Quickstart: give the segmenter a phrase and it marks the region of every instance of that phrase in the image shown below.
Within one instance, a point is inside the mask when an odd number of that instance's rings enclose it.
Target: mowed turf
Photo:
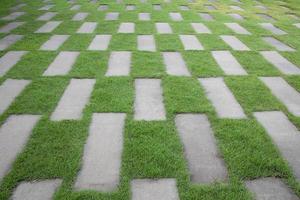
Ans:
[[[8,79],[24,79],[32,81],[0,117],[0,125],[4,124],[11,114],[33,114],[42,116],[26,145],[13,164],[11,170],[0,183],[0,200],[9,199],[17,185],[23,181],[50,179],[63,179],[62,184],[53,196],[55,200],[71,199],[112,200],[131,199],[130,181],[134,179],[146,179],[176,178],[180,200],[221,200],[252,199],[251,194],[244,185],[245,181],[263,177],[280,177],[300,198],[300,186],[293,174],[292,170],[259,122],[254,118],[253,113],[263,111],[282,111],[296,127],[300,130],[300,117],[295,116],[272,94],[270,89],[258,78],[272,76],[281,77],[300,93],[300,75],[285,75],[263,57],[259,51],[272,51],[277,50],[264,41],[262,37],[271,36],[295,49],[293,52],[278,52],[296,66],[300,66],[300,29],[293,24],[300,22],[295,16],[300,18],[300,3],[296,0],[275,1],[271,0],[241,0],[241,4],[230,0],[218,0],[214,1],[198,0],[191,2],[184,0],[170,0],[169,4],[162,0],[148,0],[144,4],[139,0],[123,0],[121,4],[110,0],[101,0],[94,2],[87,0],[76,0],[73,4],[65,0],[52,0],[53,7],[47,11],[37,10],[50,3],[39,1],[22,0],[18,1],[0,0],[0,18],[7,16],[12,12],[10,8],[24,2],[27,5],[17,10],[27,12],[15,21],[27,22],[9,33],[0,33],[0,39],[12,33],[25,36],[8,48],[0,52],[0,58],[9,51],[29,51],[4,76],[0,77],[0,85]],[[84,191],[75,191],[74,186],[78,173],[81,169],[83,152],[93,113],[108,113],[126,113],[120,180],[117,190],[107,193],[88,190]],[[175,125],[175,116],[179,113],[199,113],[208,115],[221,157],[225,162],[229,177],[226,181],[212,184],[191,184],[187,161],[184,155],[184,149]],[[156,121],[134,121],[135,79],[150,78],[161,79],[161,84],[166,115],[166,120]],[[96,80],[89,102],[84,109],[80,120],[51,121],[51,116],[69,83],[71,79],[92,79]],[[244,119],[223,119],[219,118],[212,104],[208,99],[203,88],[197,78],[224,77],[224,81],[248,117]],[[129,76],[105,77],[111,51],[131,51],[131,67]],[[42,75],[61,51],[76,51],[81,53],[67,75],[48,77]],[[226,75],[211,55],[211,51],[230,51],[247,73],[243,76]],[[172,76],[167,73],[162,54],[164,52],[179,52],[184,60],[186,66],[190,73],[190,77]],[[46,23],[36,18],[47,12],[58,12],[50,21],[63,21],[60,25],[50,33],[33,33]],[[43,51],[39,49],[53,35],[71,35],[56,51]],[[195,35],[205,50],[197,51],[185,51],[179,35]],[[154,35],[156,52],[138,51],[137,35]],[[111,34],[111,39],[107,49],[94,51],[87,50],[95,35]],[[234,35],[248,47],[251,51],[235,51],[221,39],[219,35]],[[236,22],[249,31],[251,35],[236,34],[223,23]],[[275,35],[271,32],[262,28],[258,23],[269,22],[287,33],[286,35]],[[84,22],[97,22],[97,27],[93,32],[82,34],[76,33]],[[172,34],[158,34],[154,25],[159,22],[168,23],[172,29]],[[211,34],[197,34],[189,23],[203,23],[211,30]],[[118,33],[119,25],[125,22],[135,23],[135,33]],[[109,12],[119,12],[119,19],[114,21],[105,21],[105,15]],[[83,21],[72,21],[73,16],[79,12],[90,13]],[[173,21],[168,15],[172,12],[181,13],[183,21]],[[201,12],[213,15],[214,21],[205,21],[197,14]],[[150,21],[139,21],[138,13],[150,13],[151,17]],[[274,18],[274,23],[263,19],[255,13],[264,13]],[[245,18],[242,22],[234,19],[227,13],[238,13]],[[245,11],[233,11],[230,6],[235,5],[242,7]],[[137,6],[132,12],[125,10],[128,4]],[[206,10],[204,4],[216,6],[216,10]],[[109,8],[104,11],[96,10],[104,3]],[[254,6],[260,3],[269,9],[263,10]],[[161,10],[153,10],[153,4],[161,4]],[[0,20],[0,28],[11,21]],[[80,5],[80,10],[69,10],[74,5]],[[189,10],[180,10],[181,5],[189,6]]]

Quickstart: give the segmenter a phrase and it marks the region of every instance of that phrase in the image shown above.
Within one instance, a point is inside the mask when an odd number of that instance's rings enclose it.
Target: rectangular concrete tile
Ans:
[[[0,33],[8,33],[24,24],[26,23],[24,22],[12,22],[10,23],[9,23],[4,26],[0,28]]]
[[[12,34],[8,35],[4,37],[1,39],[0,40],[0,50],[2,51],[6,49],[17,42],[18,41],[22,39],[23,37],[23,35],[17,35]]]
[[[77,31],[77,33],[93,33],[97,26],[97,22],[84,22],[81,26]]]
[[[86,144],[85,145],[81,171],[79,173],[77,179],[75,183],[75,189],[80,190],[95,190],[105,192],[110,192],[116,189],[119,183],[120,179],[120,171],[122,154],[123,146],[123,136],[126,114],[124,113],[94,113],[92,117],[92,121],[90,126],[89,133]]]
[[[75,10],[79,10],[81,7],[81,5],[74,5],[69,9],[73,11]]]
[[[57,12],[48,12],[44,14],[37,18],[38,21],[46,21],[50,20],[57,15]]]
[[[92,41],[88,48],[88,50],[106,50],[108,47],[111,39],[111,35],[96,35],[94,39]]]
[[[47,180],[38,181],[30,182],[23,182],[17,186],[17,187],[13,194],[11,199],[14,200],[52,200],[55,192],[60,186],[62,182],[62,180],[56,179],[49,180],[51,179]]]
[[[100,5],[97,10],[102,11],[104,11],[108,9],[108,5]]]
[[[19,95],[31,81],[27,80],[23,80],[7,79],[8,80],[4,81],[0,87],[0,115],[4,113],[4,112],[11,104],[18,95],[19,97]]]
[[[187,6],[182,5],[178,7],[180,8],[180,10],[184,11],[188,11],[189,9],[189,7]]]
[[[237,20],[244,20],[244,17],[236,13],[229,13],[228,15],[234,19]]]
[[[278,52],[274,51],[263,51],[261,52],[260,52],[262,56],[272,64],[279,70],[284,74],[291,75],[293,75],[300,74],[300,68],[299,68],[295,65],[279,54]]]
[[[234,36],[226,35],[222,35],[220,36],[222,40],[230,46],[233,50],[242,51],[249,51],[250,49],[236,37]]]
[[[216,144],[216,141],[212,130],[210,124],[206,115],[200,114],[178,114],[175,119],[175,123],[180,136],[182,142],[184,146],[185,156],[188,162],[191,180],[194,183],[210,184],[216,181],[225,181],[227,178],[227,170],[225,166],[224,162],[220,157]]]
[[[271,91],[273,95],[275,95],[287,108],[292,114],[299,117],[300,115],[300,93],[298,92],[286,82],[283,78],[279,77],[260,77],[260,80],[264,82]]]
[[[3,124],[0,129],[0,182],[9,171],[10,171],[11,167],[17,156],[22,150],[27,142],[27,141],[30,136],[33,129],[38,121],[40,117],[39,115],[26,115],[11,115]]]
[[[118,30],[118,33],[134,33],[135,29],[135,25],[134,23],[130,23],[126,22],[128,23],[121,23]]]
[[[256,200],[299,200],[299,198],[295,195],[291,189],[286,186],[286,184],[279,179],[277,178],[269,177],[271,178],[262,178],[249,181],[245,181],[246,186],[251,193],[252,193]]]
[[[191,75],[180,53],[178,52],[164,52],[162,53],[165,66],[166,66],[166,70],[169,75],[182,76],[191,76]]]
[[[52,76],[63,75],[67,75],[72,68],[72,67],[76,60],[79,55],[79,52],[61,51],[63,52],[60,52],[53,62],[49,65],[48,69],[43,73],[43,76]]]
[[[151,19],[150,13],[139,13],[139,20],[144,21],[150,21]]]
[[[233,95],[230,90],[226,85],[223,79],[224,78],[200,78],[199,81],[203,87],[209,100],[211,101],[215,109],[218,116],[218,117],[223,118],[228,118],[237,119],[246,118],[246,116],[242,108]]]
[[[185,50],[204,50],[203,46],[202,45],[199,41],[195,35],[180,35],[180,39],[183,45]]]
[[[52,114],[51,116],[51,120],[55,121],[66,120],[80,120],[82,116],[82,112],[85,107],[88,103],[93,89],[93,87],[96,81],[93,79],[71,79],[70,83],[69,84],[59,102],[55,110]]]
[[[152,51],[152,52],[156,51],[156,46],[155,41],[153,35],[138,35],[138,42],[137,40],[138,46],[138,50],[141,51]]]
[[[76,14],[75,14],[72,19],[74,21],[81,21],[85,19],[89,14],[89,13],[84,12],[80,12]]]
[[[191,23],[191,25],[195,31],[196,33],[203,34],[211,34],[211,30],[205,25],[202,23]]]
[[[26,6],[28,4],[22,3],[20,4],[19,4],[15,6],[10,8],[10,10],[15,11],[20,9],[21,8]]]
[[[157,33],[162,34],[169,34],[173,33],[171,26],[167,23],[155,23],[156,28],[157,32]]]
[[[245,10],[241,8],[241,7],[233,5],[231,5],[230,8],[234,10],[240,11],[244,11]]]
[[[300,133],[295,125],[293,125],[283,113],[279,111],[271,111],[267,112],[255,112],[254,115],[258,121],[264,128],[278,148],[282,155],[284,159],[288,162],[292,169],[297,180],[300,181],[300,161],[299,157],[300,149],[299,142],[300,144]]]
[[[170,12],[172,13],[169,13],[170,18],[174,21],[182,21],[183,19],[180,13]]]
[[[153,180],[149,179],[136,179],[131,181],[132,200],[179,200],[179,197],[177,187],[176,180],[171,178],[167,179],[166,178],[164,179],[157,179]]]
[[[21,59],[27,52],[28,51],[9,51],[0,58],[0,77],[4,76],[14,65],[18,63]]]
[[[166,119],[166,115],[163,100],[163,93],[161,85],[161,80],[159,79],[136,79],[135,82],[135,92],[134,113],[134,119],[137,120],[144,120],[148,121],[155,120],[164,120]]]
[[[287,34],[287,33],[276,27],[272,24],[270,23],[260,23],[260,26],[276,35],[283,35]]]
[[[5,20],[15,20],[19,17],[25,14],[25,12],[14,12],[10,14],[9,15],[2,18],[0,19]]]
[[[208,10],[216,10],[216,7],[212,5],[204,5],[204,8]]]
[[[275,22],[275,19],[272,17],[266,14],[260,13],[255,14],[260,17],[262,19],[269,21]]]
[[[69,38],[69,35],[52,35],[49,40],[44,43],[40,48],[40,50],[46,50],[53,51],[58,50],[61,45]]]
[[[293,25],[296,26],[298,28],[300,28],[300,23],[297,23]]]
[[[240,64],[230,52],[231,51],[213,51],[211,52],[213,57],[220,67],[224,72],[227,75],[247,75],[247,73]]]
[[[199,13],[199,15],[203,20],[208,21],[213,21],[214,19],[210,14],[206,13]]]
[[[251,33],[245,29],[245,28],[241,26],[237,23],[225,23],[225,25],[237,34],[242,34],[251,35]]]
[[[110,12],[106,14],[105,19],[105,20],[109,20],[107,21],[112,20],[118,20],[119,16],[119,13],[117,12]]]
[[[131,11],[135,10],[135,5],[127,5],[126,8],[127,11]]]
[[[153,7],[154,10],[158,11],[162,9],[161,7],[162,6],[158,4],[154,4]]]
[[[267,43],[275,48],[279,51],[294,51],[296,50],[278,40],[272,37],[263,37],[263,40]]]
[[[125,51],[113,51],[110,56],[108,66],[107,72],[106,72],[105,76],[127,76],[130,74],[131,62],[131,52]]]
[[[53,5],[46,5],[42,7],[37,10],[49,10],[53,7],[55,6]]]
[[[262,5],[256,5],[255,8],[262,10],[267,10],[267,7]]]
[[[50,21],[48,22],[42,26],[36,31],[34,32],[37,33],[49,33],[51,32],[59,26],[62,22],[60,21]]]

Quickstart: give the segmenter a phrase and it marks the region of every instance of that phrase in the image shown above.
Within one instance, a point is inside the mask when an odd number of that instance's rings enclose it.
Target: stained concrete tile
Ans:
[[[81,21],[85,19],[89,14],[89,13],[84,12],[80,12],[76,14],[75,14],[72,19],[74,21]]]
[[[202,23],[191,23],[191,25],[195,31],[196,33],[203,34],[211,34],[211,30],[205,25]]]
[[[126,23],[121,23],[118,30],[118,33],[134,33],[135,29],[135,25],[134,23],[124,22]]]
[[[264,51],[260,52],[262,56],[272,64],[279,70],[283,73],[289,75],[293,75],[300,74],[300,68],[295,65],[279,54],[278,52],[274,51]]]
[[[135,5],[127,5],[126,8],[127,11],[132,11],[136,9]]]
[[[286,186],[286,184],[279,179],[277,178],[269,177],[271,178],[262,178],[249,181],[245,181],[246,186],[254,196],[256,200],[299,200],[299,198],[295,195],[291,189]]]
[[[157,199],[164,200],[179,200],[179,198],[176,181],[175,179],[158,179],[154,180],[148,179],[136,179],[131,181],[132,199],[133,200],[159,200]]]
[[[154,4],[153,7],[154,10],[158,11],[162,9],[160,4]]]
[[[222,35],[220,36],[222,40],[230,46],[233,50],[242,51],[249,51],[250,49],[236,37],[234,36],[226,35]]]
[[[261,19],[269,21],[275,22],[275,19],[272,17],[266,14],[262,13],[257,13],[256,15],[260,17]]]
[[[0,77],[4,76],[14,65],[16,65],[27,52],[28,51],[9,51],[0,58]]]
[[[17,28],[23,25],[24,24],[26,23],[24,22],[12,22],[10,23],[9,23],[5,25],[0,28],[0,33],[8,33]]]
[[[246,117],[242,108],[240,105],[236,100],[234,96],[226,85],[223,79],[224,78],[200,78],[199,81],[204,88],[205,91],[208,98],[212,103],[215,109],[218,116],[218,117],[223,118],[241,119]]]
[[[242,34],[251,35],[251,33],[243,27],[241,26],[237,23],[224,23],[226,26],[237,34]]]
[[[120,171],[122,154],[123,146],[123,136],[125,121],[126,113],[94,113],[92,117],[92,121],[89,130],[89,134],[87,141],[85,145],[82,166],[82,168],[79,174],[75,183],[75,189],[80,190],[95,190],[105,192],[110,192],[116,189],[119,183],[120,179]]]
[[[97,26],[97,22],[84,22],[81,26],[77,31],[77,33],[93,33]]]
[[[10,8],[11,11],[15,11],[20,9],[26,6],[28,4],[24,3],[20,3],[22,4],[19,4],[15,6]]]
[[[299,158],[300,148],[299,144],[300,140],[300,133],[295,125],[293,125],[283,113],[279,111],[269,111],[267,112],[255,112],[254,115],[260,124],[264,127],[266,131],[278,148],[282,155],[284,159],[288,162],[292,169],[297,180],[300,181],[300,160]]]
[[[108,5],[100,5],[98,8],[99,11],[104,11],[108,9]]]
[[[167,23],[162,23],[158,22],[160,23],[155,23],[156,29],[159,34],[169,34],[173,33],[171,26]]]
[[[163,58],[167,73],[170,75],[181,76],[191,76],[191,75],[180,53],[178,52],[162,52]]]
[[[184,5],[180,5],[182,6],[179,6],[180,10],[184,11],[188,11],[189,9],[189,7]]]
[[[15,20],[21,16],[25,14],[25,12],[14,12],[12,13],[7,16],[0,18],[3,20]]]
[[[260,23],[260,26],[267,30],[271,32],[275,35],[283,35],[287,34],[287,33],[276,27],[272,24],[270,23]]]
[[[151,16],[150,13],[139,13],[139,20],[144,21],[150,21],[151,20]]]
[[[57,15],[57,12],[48,12],[42,15],[37,18],[38,21],[46,21],[50,20]]]
[[[18,41],[22,39],[23,37],[23,35],[17,35],[12,34],[8,35],[4,37],[1,39],[0,40],[0,49],[1,51],[6,49],[17,42]]]
[[[230,5],[232,6],[228,6],[232,9],[238,11],[244,11],[244,9],[240,7],[235,5]]]
[[[184,47],[184,50],[204,50],[203,46],[202,45],[199,41],[195,35],[180,35],[180,39]]]
[[[71,80],[59,102],[56,108],[52,114],[51,116],[51,120],[55,121],[66,120],[80,120],[82,116],[82,112],[86,105],[88,104],[91,93],[92,93],[93,87],[96,81],[93,79],[71,79]]]
[[[152,52],[156,51],[156,46],[155,41],[153,35],[138,35],[137,42],[138,46],[138,50],[141,51],[152,51]]]
[[[175,119],[175,123],[180,136],[182,142],[184,146],[185,156],[187,160],[190,173],[191,181],[194,183],[209,184],[217,181],[219,182],[227,180],[227,171],[224,162],[219,154],[213,132],[211,128],[210,123],[206,115],[200,114],[178,114]]]
[[[49,65],[48,69],[43,73],[43,76],[52,76],[63,75],[67,75],[72,68],[76,60],[79,55],[79,52],[61,51],[63,52],[60,52],[53,62]]]
[[[267,43],[275,48],[279,51],[294,51],[296,50],[278,40],[272,37],[263,37],[262,39]]]
[[[107,72],[106,72],[105,76],[127,76],[130,74],[131,62],[131,52],[125,51],[113,51],[110,56],[108,66]]]
[[[227,75],[247,75],[247,73],[240,64],[229,51],[213,51],[211,52],[213,57],[220,67],[224,72]]]
[[[34,32],[37,33],[49,33],[51,32],[59,26],[62,22],[60,21],[50,21],[46,23],[42,26],[36,31]]]
[[[119,13],[117,12],[110,12],[106,14],[105,19],[106,20],[110,21],[111,20],[118,20],[119,17]]]
[[[208,10],[216,10],[216,7],[212,5],[204,5],[204,8]]]
[[[171,19],[171,20],[176,21],[182,21],[183,19],[180,13],[172,12],[170,13],[169,14],[169,15]]]
[[[255,8],[262,10],[267,10],[267,7],[262,5],[256,5]]]
[[[39,10],[49,10],[55,6],[53,5],[49,4],[51,5],[46,5],[38,9]]]
[[[106,50],[108,47],[111,39],[111,35],[96,35],[94,39],[92,41],[88,48],[88,50]]]
[[[49,40],[44,43],[40,48],[40,50],[46,50],[53,51],[58,50],[61,45],[69,38],[69,35],[52,35]]]
[[[17,187],[13,194],[12,199],[13,200],[49,200],[53,199],[54,194],[62,182],[62,180],[56,179],[51,179],[53,180],[48,180],[29,182],[23,182],[17,186]]]
[[[232,17],[233,19],[238,20],[244,20],[244,17],[239,14],[235,13],[229,13],[228,15]]]
[[[292,114],[299,117],[300,115],[300,93],[298,92],[292,87],[283,79],[280,77],[260,77],[260,80],[264,82],[265,85],[271,90],[272,94],[276,96],[287,108]]]
[[[82,5],[73,5],[70,9],[70,10],[75,11],[76,10],[80,10],[81,6]]]
[[[161,80],[159,79],[136,79],[135,82],[135,92],[134,113],[134,119],[137,120],[144,120],[148,121],[157,120],[165,120],[166,118],[166,114],[163,101],[163,93],[161,85]]]
[[[199,16],[203,19],[201,20],[209,21],[213,21],[214,19],[210,14],[206,13],[199,13]]]

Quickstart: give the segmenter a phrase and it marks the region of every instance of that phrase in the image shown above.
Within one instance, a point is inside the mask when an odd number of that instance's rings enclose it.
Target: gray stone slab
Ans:
[[[56,108],[52,114],[51,116],[51,120],[55,121],[66,120],[80,120],[82,116],[82,112],[86,105],[89,101],[91,93],[92,93],[93,87],[96,81],[93,79],[71,79],[70,83],[69,84],[59,102]]]
[[[234,19],[237,20],[244,20],[244,17],[239,14],[235,13],[229,13],[228,15]]]
[[[98,8],[99,11],[104,11],[108,9],[108,5],[100,5]]]
[[[262,10],[267,10],[267,7],[262,5],[256,5],[255,8]]]
[[[84,12],[80,12],[76,14],[75,14],[72,19],[74,21],[81,21],[85,19],[89,14],[89,13]]]
[[[23,37],[23,35],[17,35],[12,34],[8,35],[4,37],[1,39],[0,40],[0,49],[1,51],[6,49],[17,42],[18,41],[22,39]]]
[[[49,21],[50,20],[57,15],[57,12],[48,12],[42,15],[37,18],[38,21]]]
[[[184,47],[184,50],[204,50],[203,46],[202,45],[195,35],[180,35],[180,39]]]
[[[165,66],[166,66],[166,70],[169,75],[182,76],[191,76],[191,75],[180,53],[178,52],[164,52],[162,53]]]
[[[211,34],[211,30],[205,25],[202,23],[191,23],[191,25],[195,31],[196,33],[203,34]]]
[[[108,47],[111,39],[111,35],[96,35],[94,39],[92,41],[88,48],[88,50],[107,50]]]
[[[182,142],[184,146],[185,156],[187,160],[190,173],[191,180],[193,183],[208,184],[218,181],[219,182],[227,180],[227,170],[225,166],[224,162],[219,154],[213,132],[211,128],[210,124],[206,115],[200,114],[178,114],[175,119],[175,123],[180,136]]]
[[[216,10],[216,7],[212,5],[204,5],[204,8],[208,10]]]
[[[169,14],[170,18],[174,21],[182,21],[183,19],[180,13],[172,12],[170,13]]]
[[[105,19],[106,20],[110,21],[111,20],[118,20],[119,17],[119,13],[117,12],[110,12],[106,14]]]
[[[24,22],[12,22],[10,23],[9,23],[4,26],[0,28],[0,33],[8,33],[17,28],[23,25],[24,24],[26,23]]]
[[[179,198],[176,181],[175,179],[169,179],[171,178],[167,179],[157,179],[153,180],[149,179],[136,179],[131,181],[132,199],[133,200],[179,200]]]
[[[156,47],[155,40],[153,36],[154,35],[138,35],[137,41],[138,45],[138,50],[141,51],[152,51],[152,52],[156,51]]]
[[[0,18],[3,20],[15,20],[21,16],[25,14],[25,12],[14,12],[12,13],[7,16]]]
[[[53,7],[55,6],[53,5],[49,4],[51,5],[46,5],[38,9],[39,10],[49,10]]]
[[[52,35],[49,40],[44,43],[40,48],[40,50],[46,50],[53,51],[58,50],[61,45],[69,38],[69,35]]]
[[[118,30],[118,33],[134,33],[135,29],[135,24],[130,22],[123,22],[125,23],[121,23]]]
[[[296,24],[293,25],[300,29],[300,23],[296,23]]]
[[[58,55],[43,74],[43,76],[54,76],[63,75],[67,75],[72,68],[76,60],[79,55],[79,52],[61,51]]]
[[[37,33],[49,33],[51,32],[59,26],[62,22],[60,21],[50,21],[46,23],[42,26],[36,31],[34,32]]]
[[[10,8],[12,11],[15,11],[20,9],[21,8],[25,7],[27,4],[26,3],[22,3],[20,4],[19,4],[15,6]]]
[[[0,58],[0,77],[4,76],[14,65],[16,65],[27,52],[28,51],[9,51]]]
[[[208,98],[212,103],[215,109],[218,116],[218,117],[223,118],[241,119],[246,117],[242,108],[233,95],[230,90],[226,85],[223,79],[224,78],[200,78],[199,80],[205,91]]]
[[[153,7],[154,10],[158,11],[162,9],[160,4],[154,4]]]
[[[62,180],[56,179],[51,179],[53,180],[48,180],[29,182],[24,182],[20,183],[14,192],[13,195],[11,199],[14,200],[52,200],[55,192],[60,186],[62,182]]]
[[[184,11],[188,11],[189,9],[189,7],[184,5],[180,5],[182,6],[179,6],[180,10]]]
[[[7,79],[8,80],[4,81],[0,87],[0,115],[6,110],[15,99],[24,89],[31,81],[25,80]]]
[[[18,154],[21,152],[30,136],[33,129],[38,121],[40,117],[39,115],[21,115],[11,115],[4,123],[0,129],[0,182],[4,177],[10,170]]]
[[[206,13],[199,13],[199,16],[203,19],[201,20],[209,21],[213,21],[214,19],[210,14]]]
[[[251,33],[243,27],[241,26],[237,23],[224,23],[226,26],[237,34],[242,34],[251,35]]]
[[[159,22],[160,23],[155,23],[156,28],[157,32],[157,33],[162,34],[169,34],[173,33],[171,26],[167,23],[163,23]]]
[[[108,66],[107,72],[106,72],[105,76],[127,76],[130,74],[131,62],[131,52],[125,51],[113,51],[110,56]]]
[[[280,151],[283,157],[289,164],[293,170],[295,176],[298,181],[300,180],[300,160],[299,158],[300,148],[299,144],[300,140],[300,133],[295,125],[290,122],[286,116],[282,112],[278,111],[270,111],[266,112],[255,112],[254,115],[260,124],[264,127],[266,131]]]
[[[244,11],[244,9],[240,7],[235,5],[230,5],[232,6],[228,6],[232,9],[238,11]]]
[[[81,6],[82,5],[73,5],[70,9],[70,10],[75,11],[76,10],[80,10]]]
[[[279,179],[277,178],[269,177],[271,178],[262,178],[249,181],[245,181],[246,186],[250,191],[253,195],[256,200],[299,200],[299,198],[295,195],[291,189],[286,186],[286,184]]]
[[[287,108],[292,114],[299,117],[300,115],[300,93],[298,92],[286,82],[283,78],[279,77],[260,77],[260,80],[264,82],[265,85],[271,90],[272,94],[276,96]]]
[[[270,23],[260,23],[260,26],[267,30],[271,32],[275,35],[283,35],[287,34],[287,33],[276,27],[272,24]]]
[[[150,13],[139,13],[139,20],[144,21],[150,21],[151,20],[151,16]]]
[[[97,22],[84,22],[81,26],[77,31],[77,33],[93,33],[97,26]]]
[[[279,70],[284,74],[291,75],[293,75],[300,74],[300,68],[299,68],[295,65],[279,54],[278,52],[274,51],[263,51],[261,52],[260,52],[262,56],[272,64]]]
[[[132,11],[136,9],[135,5],[127,5],[126,8],[127,11]]]
[[[250,49],[236,37],[234,36],[226,35],[222,35],[220,36],[223,41],[230,46],[233,50],[242,51],[249,51]]]
[[[213,51],[211,52],[213,57],[220,67],[224,72],[227,75],[247,75],[247,73],[240,64],[229,51]]]
[[[269,21],[275,22],[275,19],[272,17],[266,14],[262,13],[257,13],[256,15],[262,19]]]
[[[165,120],[166,118],[166,114],[163,101],[163,93],[161,85],[161,80],[159,79],[136,79],[135,82],[135,92],[134,113],[134,119],[137,120],[144,120],[148,121],[157,120]]]
[[[263,37],[263,40],[267,43],[275,48],[279,51],[294,51],[296,50],[278,40],[272,37]]]
[[[85,145],[81,171],[80,171],[75,184],[75,189],[80,190],[95,190],[105,192],[110,192],[116,189],[119,183],[120,179],[120,171],[122,154],[123,146],[123,136],[126,114],[124,113],[94,113],[92,117],[92,121],[90,126],[89,133],[86,144]]]

